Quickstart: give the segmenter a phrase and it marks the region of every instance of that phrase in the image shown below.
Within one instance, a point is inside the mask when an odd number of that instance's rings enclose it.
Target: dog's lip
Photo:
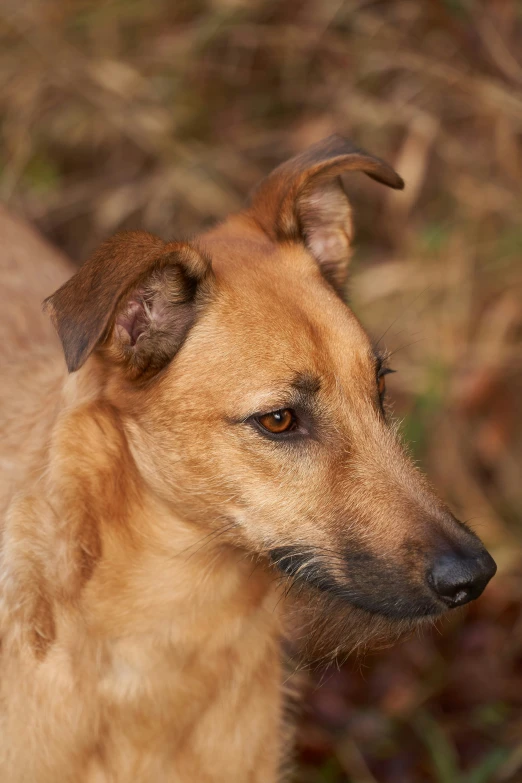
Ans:
[[[373,616],[392,620],[419,621],[426,619],[441,617],[448,612],[448,606],[439,601],[433,600],[432,596],[423,593],[422,598],[417,601],[399,596],[388,604],[381,603],[378,607],[372,599],[355,592],[352,586],[338,584],[338,589],[333,591],[328,588],[308,583],[311,589],[318,590],[322,593],[331,595],[335,601]]]
[[[419,620],[431,618],[440,617],[448,611],[448,607],[441,603],[433,601],[430,597],[426,596],[424,601],[421,600],[417,602],[398,597],[396,601],[389,604],[382,604],[377,607],[371,599],[365,601],[365,597],[358,596],[354,596],[351,591],[347,591],[344,595],[340,594],[336,595],[338,599],[370,615],[396,620]]]
[[[339,581],[325,569],[321,571],[307,571],[306,564],[307,556],[296,546],[280,546],[269,551],[269,559],[274,566],[290,578],[295,578],[307,584],[309,588],[331,596],[336,601],[372,615],[397,620],[418,620],[440,616],[448,611],[448,607],[425,590],[422,584],[416,586],[419,596],[418,601],[399,593],[393,598],[380,600],[366,594],[353,583]]]

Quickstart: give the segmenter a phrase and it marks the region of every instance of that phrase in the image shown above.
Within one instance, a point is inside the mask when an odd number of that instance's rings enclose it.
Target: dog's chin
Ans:
[[[286,608],[287,646],[292,658],[301,664],[326,664],[344,659],[351,654],[363,654],[368,651],[385,648],[410,635],[423,624],[427,624],[443,613],[438,609],[427,612],[425,607],[409,612],[403,611],[395,616],[367,609],[325,590],[303,583],[288,593]]]

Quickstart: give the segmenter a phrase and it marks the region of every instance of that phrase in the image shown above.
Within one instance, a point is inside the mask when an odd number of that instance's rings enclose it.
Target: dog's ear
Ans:
[[[388,164],[358,148],[341,136],[333,135],[279,166],[261,183],[253,194],[248,212],[272,239],[279,241],[302,239],[319,263],[326,277],[337,286],[343,286],[350,256],[350,246],[352,235],[351,210],[339,175],[352,171],[361,171],[376,180],[392,188],[401,189],[405,186],[403,180]]]
[[[166,243],[148,233],[138,231],[119,234],[106,241],[73,277],[44,302],[44,308],[48,312],[61,340],[69,372],[80,368],[95,349],[100,346],[114,360],[126,366],[132,376],[150,374],[162,368],[174,355],[181,345],[194,319],[196,294],[202,281],[210,276],[210,262],[187,243]]]

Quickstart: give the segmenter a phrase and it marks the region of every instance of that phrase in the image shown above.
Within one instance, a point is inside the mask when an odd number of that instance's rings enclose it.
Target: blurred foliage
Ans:
[[[3,0],[0,9],[0,195],[75,259],[82,261],[102,238],[121,228],[142,227],[167,237],[187,235],[240,206],[252,185],[282,159],[336,130],[393,163],[408,183],[404,193],[387,192],[359,176],[345,181],[355,209],[358,235],[350,297],[355,310],[376,338],[392,352],[391,398],[415,453],[439,490],[492,547],[500,573],[477,604],[448,618],[443,628],[327,674],[310,692],[299,735],[298,781],[369,783],[515,783],[522,780],[522,347],[522,184],[522,4],[516,0],[288,0],[284,3],[264,0],[120,0],[92,2],[77,0]]]

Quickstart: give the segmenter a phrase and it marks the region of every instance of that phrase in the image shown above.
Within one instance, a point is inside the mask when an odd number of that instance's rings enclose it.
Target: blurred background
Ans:
[[[349,300],[371,333],[389,348],[396,371],[387,387],[415,455],[455,511],[490,545],[500,572],[478,603],[455,613],[436,628],[391,649],[316,675],[299,728],[297,781],[304,783],[516,783],[522,780],[522,3],[515,0],[393,0],[378,2],[367,0],[208,0],[83,2],[76,0],[2,0],[0,7],[0,195],[12,210],[22,214],[76,262],[82,262],[102,239],[119,229],[141,227],[169,238],[188,235],[241,206],[250,188],[277,163],[336,130],[392,163],[408,183],[404,193],[390,192],[358,174],[345,182],[354,204],[357,236]]]

